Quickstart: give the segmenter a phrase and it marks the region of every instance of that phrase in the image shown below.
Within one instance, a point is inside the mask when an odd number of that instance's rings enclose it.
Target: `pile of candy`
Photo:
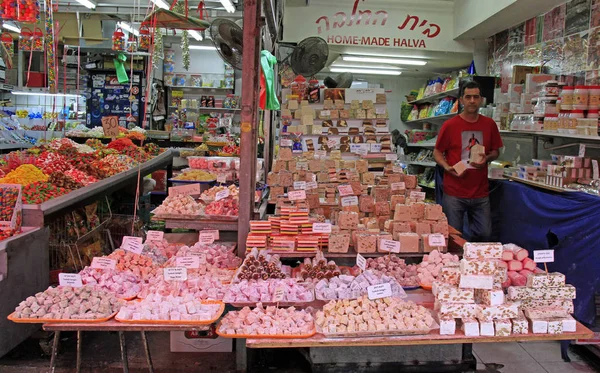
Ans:
[[[48,175],[44,174],[40,169],[33,165],[29,164],[23,164],[7,174],[4,178],[0,179],[0,183],[9,184],[17,184],[26,185],[40,181],[48,181]]]

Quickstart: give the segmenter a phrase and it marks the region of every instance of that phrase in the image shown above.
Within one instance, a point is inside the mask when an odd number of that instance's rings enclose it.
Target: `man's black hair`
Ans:
[[[480,84],[478,82],[471,80],[467,80],[469,81],[465,81],[460,84],[460,96],[458,97],[463,97],[464,93],[466,89],[472,89],[476,88],[479,89],[480,93],[482,92]]]

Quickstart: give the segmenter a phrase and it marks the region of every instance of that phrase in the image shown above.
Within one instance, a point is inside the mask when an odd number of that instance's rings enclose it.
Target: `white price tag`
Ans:
[[[342,197],[341,199],[341,203],[343,207],[358,205],[358,197],[356,196],[349,196],[345,197]]]
[[[391,154],[386,154],[386,160],[389,161],[396,161],[398,158],[397,154],[393,153],[389,153]]]
[[[401,243],[397,241],[385,239],[381,239],[380,242],[380,247],[381,251],[384,251],[394,253],[400,253],[400,251]]]
[[[276,302],[275,303],[283,301],[285,293],[285,287],[283,286],[279,286],[274,289],[273,297],[272,302]]]
[[[213,235],[215,240],[218,240],[220,237],[219,230],[210,230],[207,229],[203,230],[199,233],[204,233],[208,234],[209,233]]]
[[[312,229],[313,233],[327,233],[325,234],[331,233],[332,229],[332,225],[329,223],[313,223]]]
[[[62,286],[81,287],[83,286],[81,277],[79,274],[65,273],[59,273],[59,285]]]
[[[392,183],[391,186],[391,190],[393,191],[402,190],[406,189],[405,182],[398,182],[396,183]]]
[[[187,279],[187,268],[181,267],[168,267],[163,269],[164,280],[167,281],[186,281]]]
[[[400,166],[393,166],[392,170],[393,172],[394,173],[403,174],[404,172]]]
[[[537,263],[545,263],[554,262],[554,250],[534,250],[534,261]]]
[[[92,268],[105,270],[106,269],[110,270],[114,270],[116,266],[116,260],[108,258],[102,257],[94,257],[92,260],[90,267]]]
[[[314,154],[314,156],[317,160],[318,159],[326,158],[327,154],[327,152],[323,150],[316,150]]]
[[[361,254],[357,254],[356,260],[356,264],[360,269],[364,271],[366,268],[366,260]]]
[[[445,247],[446,245],[446,241],[444,235],[440,234],[431,234],[428,236],[428,240],[429,246],[434,247]]]
[[[358,155],[362,156],[366,156],[368,154],[368,150],[363,148],[359,148],[361,149],[358,149],[355,153]]]
[[[425,192],[420,192],[412,191],[410,194],[410,198],[415,200],[418,201],[424,201],[426,194]]]
[[[373,153],[380,153],[381,151],[382,146],[381,144],[373,143],[371,144],[370,145],[370,151]]]
[[[335,140],[330,140],[328,141],[327,142],[327,146],[332,149],[337,145],[337,141]]]
[[[306,183],[306,190],[310,190],[317,189],[318,187],[318,183],[315,181],[310,182]]]
[[[340,185],[339,184],[338,189],[340,196],[350,196],[354,194],[352,187],[349,185]]]
[[[208,245],[214,243],[215,239],[215,237],[213,233],[211,232],[207,232],[201,231],[199,234],[199,242],[204,245]]]
[[[199,183],[193,183],[195,184],[181,185],[183,186],[170,187],[168,191],[170,196],[171,195],[180,195],[180,194],[193,196],[197,196],[201,195],[201,188]]]
[[[320,112],[320,116],[323,117],[327,117],[331,116],[331,111],[329,110],[323,110]]]
[[[592,176],[594,180],[599,179],[600,177],[599,171],[598,162],[597,160],[592,160],[592,165],[593,169],[592,174],[594,176]]]
[[[194,269],[198,269],[200,266],[200,258],[197,256],[190,256],[186,257],[176,257],[176,266],[179,267],[189,268]]]
[[[227,182],[227,175],[225,174],[220,174],[218,175],[217,176],[217,182],[222,184]]]
[[[307,186],[305,181],[297,181],[293,183],[293,188],[297,190],[303,190],[307,189]]]
[[[362,149],[361,144],[350,144],[350,152],[352,153],[356,153],[361,149]]]
[[[149,230],[146,235],[146,242],[153,241],[162,241],[164,237],[164,232],[161,231]]]
[[[128,251],[132,252],[136,254],[140,254],[143,250],[142,238],[140,237],[124,236],[122,242],[121,248],[127,251]]]
[[[290,139],[280,139],[280,146],[283,147],[291,147],[293,145],[293,141]]]
[[[199,258],[199,264],[201,264],[202,265],[207,263],[206,258],[206,253],[202,252],[190,252],[190,255],[194,256]]]
[[[296,191],[292,191],[288,192],[288,197],[290,201],[303,200],[307,199],[306,198],[306,194],[305,190],[300,190]]]
[[[586,145],[584,144],[580,144],[579,147],[579,151],[578,156],[581,157],[585,157],[586,147]]]
[[[369,300],[373,300],[387,297],[391,297],[392,295],[391,285],[388,283],[383,283],[385,284],[374,285],[367,287],[368,295]]]
[[[375,110],[377,115],[382,115],[386,114],[386,108],[376,108]]]
[[[215,201],[217,201],[221,200],[230,196],[230,190],[228,189],[224,189],[224,190],[217,192],[215,196]]]

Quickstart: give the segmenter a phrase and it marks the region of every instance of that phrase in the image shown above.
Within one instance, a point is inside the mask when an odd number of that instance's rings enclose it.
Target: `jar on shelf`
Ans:
[[[575,110],[586,110],[588,109],[589,101],[589,91],[587,86],[575,86],[574,93],[574,99],[573,106]]]
[[[561,110],[573,110],[574,96],[574,87],[572,86],[565,86],[562,91],[560,96],[561,98]]]
[[[581,119],[585,119],[585,117],[584,110],[574,110],[570,112],[569,119],[569,126],[567,129],[567,133],[571,134],[575,134],[577,133],[578,121]]]
[[[113,34],[112,39],[112,50],[117,51],[124,51],[125,49],[125,36],[121,28],[117,28]]]
[[[589,109],[600,109],[600,86],[590,86],[589,89],[589,98],[588,105]]]
[[[134,34],[132,33],[131,33],[128,38],[127,43],[127,52],[133,53],[137,52],[138,48],[138,43]]]
[[[2,35],[2,42],[3,46],[7,53],[9,58],[12,59],[14,55],[14,42],[13,38],[11,34],[5,31]]]
[[[298,97],[298,101],[300,102],[307,99],[307,92],[308,88],[306,80],[302,75],[298,75],[291,84],[290,87],[293,95],[295,95]]]
[[[543,124],[543,130],[546,131],[557,131],[559,126],[558,121],[558,114],[549,114],[544,117]]]
[[[569,115],[570,111],[561,110],[559,114],[558,113],[558,118],[556,131],[560,131],[559,132],[568,127]]]
[[[144,25],[142,25],[139,30],[139,45],[138,49],[145,52],[149,51],[151,42],[151,37],[150,32],[148,26]]]
[[[311,79],[309,82],[308,89],[308,99],[309,103],[319,103],[320,101],[320,88],[319,81],[315,79]]]
[[[544,92],[545,92],[545,96],[558,96],[559,94],[559,90],[558,81],[554,80],[550,80],[545,83]]]

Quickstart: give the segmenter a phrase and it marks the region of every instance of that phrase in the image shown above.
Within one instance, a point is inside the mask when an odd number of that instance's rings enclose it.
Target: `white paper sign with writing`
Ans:
[[[593,178],[595,180],[599,179],[600,178],[600,174],[599,170],[598,161],[596,160],[592,160]]]
[[[155,241],[162,241],[164,237],[164,232],[161,231],[149,230],[146,235],[146,242]]]
[[[200,267],[200,258],[197,256],[190,256],[186,257],[176,257],[176,266],[178,267],[182,267],[187,268],[196,269]]]
[[[444,235],[440,234],[431,234],[428,236],[428,240],[429,246],[434,247],[445,247],[446,245],[446,241]]]
[[[224,189],[224,190],[217,192],[215,196],[215,201],[217,201],[221,200],[230,196],[230,190],[228,189]]]
[[[218,174],[217,177],[217,182],[222,184],[227,182],[227,175],[225,174]]]
[[[210,229],[206,229],[204,230],[203,230],[199,233],[209,233],[213,235],[215,240],[218,240],[220,238],[219,231],[219,230],[214,229],[208,230]]]
[[[314,157],[317,159],[321,159],[326,157],[327,156],[327,152],[323,150],[316,150],[314,154]]]
[[[288,192],[288,197],[290,201],[303,200],[307,199],[306,198],[306,194],[305,190],[301,190],[297,191],[292,191]]]
[[[206,264],[206,253],[202,252],[190,252],[190,255],[195,256],[197,256],[199,259],[199,264]]]
[[[132,252],[136,254],[140,254],[143,250],[142,238],[140,237],[124,236],[122,242],[121,248],[127,251],[128,251]]]
[[[306,190],[310,190],[317,189],[318,187],[318,183],[315,181],[310,182],[306,183]]]
[[[396,161],[398,158],[397,154],[393,153],[389,154],[386,154],[386,160],[389,161]]]
[[[349,196],[347,197],[342,197],[341,202],[342,206],[345,206],[343,207],[358,205],[358,197],[356,196]]]
[[[392,171],[393,169],[393,173],[396,173],[403,174],[404,172],[400,166],[393,166]]]
[[[331,233],[332,229],[332,225],[329,223],[313,223],[313,225],[312,229],[313,233]]]
[[[333,140],[329,140],[328,142],[327,140],[327,146],[332,149],[337,145],[337,141]]]
[[[59,285],[62,286],[81,287],[83,286],[81,277],[79,274],[67,273],[59,273]]]
[[[193,196],[197,196],[201,195],[201,188],[199,183],[192,183],[194,184],[189,184],[180,186],[170,187],[169,190],[169,195],[180,195],[180,194]]]
[[[579,154],[578,152],[579,157],[585,157],[586,147],[586,145],[584,144],[580,144],[579,147]]]
[[[340,185],[339,184],[338,189],[340,196],[349,196],[354,194],[352,187],[353,186],[347,185]]]
[[[377,115],[385,115],[386,113],[386,108],[376,108],[375,111]]]
[[[280,142],[280,146],[285,147],[290,147],[294,144],[293,143],[291,139],[281,139]]]
[[[398,182],[396,183],[392,183],[391,185],[391,189],[392,191],[403,190],[406,188],[405,183],[406,182]]]
[[[293,184],[293,188],[297,190],[305,190],[306,188],[306,182],[304,181],[295,181]]]
[[[366,260],[361,254],[357,254],[356,260],[356,264],[360,269],[364,271],[366,267]]]
[[[373,153],[377,153],[381,152],[382,146],[381,144],[372,143],[371,145],[370,143],[370,151]]]
[[[373,300],[387,297],[391,297],[392,295],[391,285],[388,283],[382,283],[384,284],[374,285],[367,287],[368,295],[369,300]]]
[[[534,250],[534,261],[537,263],[547,263],[554,262],[554,250]]]
[[[283,301],[285,293],[285,287],[283,286],[279,286],[275,288],[272,301],[277,303]]]
[[[199,234],[199,242],[202,244],[207,245],[212,244],[215,240],[215,238],[214,233],[201,231]]]
[[[410,194],[410,198],[415,200],[418,201],[423,201],[425,198],[427,193],[421,192],[412,191]]]
[[[186,281],[187,279],[187,268],[181,267],[168,267],[163,269],[164,280],[167,281]]]
[[[394,253],[400,253],[400,251],[401,243],[397,241],[385,239],[381,239],[380,242],[380,250],[382,251]]]
[[[90,267],[96,269],[110,270],[114,270],[116,266],[116,260],[108,258],[102,257],[94,257],[92,260]]]

